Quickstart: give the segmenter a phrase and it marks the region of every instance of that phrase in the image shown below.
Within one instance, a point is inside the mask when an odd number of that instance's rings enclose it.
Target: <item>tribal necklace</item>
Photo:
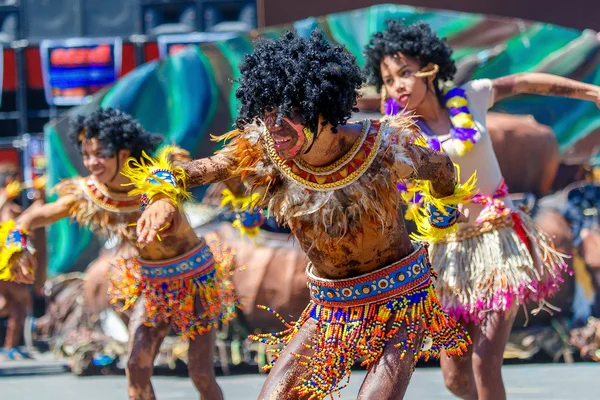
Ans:
[[[284,176],[309,190],[320,191],[331,191],[345,187],[357,181],[366,172],[373,161],[381,144],[382,136],[381,122],[365,120],[362,127],[361,136],[344,156],[332,164],[322,167],[312,166],[301,160],[283,160],[275,149],[272,137],[266,130],[264,136],[267,147],[267,153],[270,159]]]
[[[101,208],[108,211],[113,212],[129,213],[130,212],[139,212],[139,207],[141,202],[139,196],[130,197],[126,195],[116,194],[110,191],[107,187],[96,180],[95,178],[90,176],[81,180],[81,186],[88,197]]]

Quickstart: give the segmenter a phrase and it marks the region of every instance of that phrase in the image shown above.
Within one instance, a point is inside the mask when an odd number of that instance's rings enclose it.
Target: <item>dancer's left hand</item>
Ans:
[[[35,278],[33,272],[36,266],[36,259],[30,252],[26,250],[13,256],[18,258],[14,262],[13,268],[14,282],[22,284],[34,284]]]
[[[459,204],[457,207],[458,210],[457,223],[466,223],[469,221],[470,217],[470,210],[465,208],[463,204]]]
[[[182,220],[178,207],[169,200],[163,198],[152,202],[146,209],[138,220],[136,229],[138,237],[138,242],[144,244],[151,243],[163,237],[171,235],[177,231]]]

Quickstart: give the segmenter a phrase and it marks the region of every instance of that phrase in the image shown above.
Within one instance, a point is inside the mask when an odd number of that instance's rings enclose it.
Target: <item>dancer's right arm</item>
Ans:
[[[57,201],[39,206],[35,207],[31,207],[24,211],[15,221],[18,228],[29,232],[49,225],[69,216],[69,212],[76,199],[72,196],[69,195],[60,197]]]
[[[187,177],[186,181],[188,186],[192,187],[205,185],[225,181],[231,178],[234,178],[231,173],[234,168],[234,162],[231,157],[223,153],[217,153],[216,155],[209,157],[190,161],[182,165],[183,169],[186,171]]]
[[[138,221],[137,228],[138,241],[141,243],[150,243],[158,239],[158,233],[162,236],[167,236],[172,232],[176,232],[178,223],[182,220],[178,217],[179,211],[177,205],[165,196],[156,196],[148,206]],[[230,171],[234,170],[235,162],[231,157],[223,153],[219,153],[210,157],[194,160],[183,164],[182,167],[186,173],[186,183],[188,187],[198,186],[215,183],[237,178],[232,175]]]

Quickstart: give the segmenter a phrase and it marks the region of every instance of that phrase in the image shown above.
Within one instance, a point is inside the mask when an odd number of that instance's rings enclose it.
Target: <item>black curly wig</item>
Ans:
[[[140,159],[143,151],[152,154],[163,141],[163,137],[159,135],[146,132],[141,125],[132,116],[117,109],[108,108],[104,109],[99,107],[92,112],[86,115],[79,115],[71,121],[69,136],[72,143],[81,151],[83,139],[97,138],[101,145],[104,156],[109,157],[113,157],[121,150],[129,150],[133,158]]]
[[[309,39],[305,39],[292,32],[287,32],[277,40],[262,38],[256,41],[254,53],[246,56],[240,67],[241,77],[239,81],[240,85],[236,92],[236,97],[241,100],[241,108],[235,124],[239,130],[263,116],[266,110],[278,108],[278,118],[296,116],[301,124],[317,132],[320,114],[326,123],[332,125],[334,133],[336,126],[347,122],[355,108],[359,90],[365,80],[364,75],[355,62],[355,57],[340,46],[334,46],[327,42],[321,30],[314,30]]]
[[[430,63],[439,65],[439,69],[434,86],[439,96],[440,82],[452,80],[456,72],[456,66],[451,57],[452,52],[445,39],[440,38],[433,32],[428,24],[421,22],[406,26],[401,21],[388,19],[386,31],[374,33],[364,52],[366,61],[365,66],[370,84],[375,85],[379,91],[383,85],[380,65],[385,56],[393,56],[399,53],[416,59],[423,68]]]

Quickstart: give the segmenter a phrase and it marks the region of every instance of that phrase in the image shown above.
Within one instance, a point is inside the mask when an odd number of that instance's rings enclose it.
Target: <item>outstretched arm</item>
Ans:
[[[499,78],[493,80],[493,96],[494,102],[513,96],[521,94],[533,94],[565,97],[584,100],[589,100],[595,102],[600,108],[600,87],[580,82],[570,79],[554,75],[543,73],[520,73]]]
[[[69,216],[69,211],[74,202],[74,198],[71,196],[63,196],[54,202],[35,207],[31,207],[24,211],[15,221],[18,228],[19,229],[31,232],[32,231],[44,227]]]
[[[182,167],[186,172],[187,176],[187,185],[191,187],[198,186],[220,182],[228,180],[234,176],[230,173],[234,168],[234,162],[230,157],[223,153],[219,153],[210,157],[194,160],[183,164]]]

